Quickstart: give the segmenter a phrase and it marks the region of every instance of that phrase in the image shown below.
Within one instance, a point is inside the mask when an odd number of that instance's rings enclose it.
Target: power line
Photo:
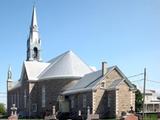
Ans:
[[[160,81],[151,80],[147,80],[147,81],[156,83],[160,83]]]
[[[145,79],[137,79],[139,80],[130,81],[133,82],[138,82],[143,80]]]
[[[144,73],[140,73],[138,74],[127,77],[128,78],[136,77],[139,76],[144,75]]]
[[[159,83],[160,85],[160,81],[150,80],[145,80],[150,82]],[[143,80],[145,79],[140,79],[136,80],[131,81],[133,80],[130,81],[132,82],[138,82]]]

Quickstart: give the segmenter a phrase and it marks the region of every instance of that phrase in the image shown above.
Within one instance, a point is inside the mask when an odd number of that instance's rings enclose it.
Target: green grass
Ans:
[[[145,114],[144,120],[157,120],[158,118],[157,119],[157,114],[147,114],[146,116]]]

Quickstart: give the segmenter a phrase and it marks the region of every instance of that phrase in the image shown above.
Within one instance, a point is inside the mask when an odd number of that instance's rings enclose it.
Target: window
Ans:
[[[112,96],[108,95],[108,104],[107,102],[109,108],[111,105],[111,97]]]
[[[83,95],[83,108],[86,108],[87,100],[86,95]]]
[[[38,56],[38,51],[37,47],[34,47],[33,52],[34,50],[33,58],[35,58],[35,60]]]
[[[37,112],[37,104],[32,104],[32,112]]]
[[[58,97],[58,101],[64,101],[65,100],[64,96],[60,95]]]
[[[74,108],[74,97],[71,97],[71,108]]]
[[[17,97],[15,92],[14,97],[14,103],[17,107],[17,103],[16,98]]]
[[[25,88],[24,93],[24,108],[26,108],[27,98],[27,92]]]
[[[19,107],[19,92],[17,92],[17,107]]]
[[[45,86],[42,86],[42,107],[45,107],[45,93],[46,95],[45,90]]]
[[[40,44],[40,39],[38,39],[38,43]]]
[[[14,97],[15,96],[11,95],[11,105],[14,104]]]
[[[99,87],[104,88],[105,86],[105,82],[101,82],[101,86]]]

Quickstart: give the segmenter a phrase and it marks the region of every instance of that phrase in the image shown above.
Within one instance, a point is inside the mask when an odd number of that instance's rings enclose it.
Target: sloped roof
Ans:
[[[24,64],[27,74],[29,80],[38,80],[38,77],[41,72],[50,64],[48,63],[41,62],[35,61],[25,61]]]
[[[49,61],[50,65],[40,74],[38,78],[40,79],[63,78],[78,78],[82,77],[86,74],[94,71],[87,65],[75,54],[71,51],[68,51],[64,53],[53,59]]]
[[[100,69],[99,71],[93,72],[86,75],[81,79],[80,80],[76,85],[71,88],[70,89],[70,90],[74,89],[78,89],[83,88],[91,87],[91,83],[92,84],[98,81],[102,76],[102,72]]]
[[[100,81],[104,79],[104,76],[102,76],[102,70],[101,70],[87,74],[82,78],[79,81],[76,85],[72,87],[67,89],[67,90],[62,93],[64,94],[70,94],[78,92],[88,91],[94,89]],[[120,70],[117,66],[111,66],[113,67],[109,67],[107,71],[106,75],[110,73],[111,71],[115,69],[121,74],[123,78],[122,79],[114,80],[111,84],[107,89],[107,90],[114,89],[123,81],[124,81],[128,84],[130,88],[133,88],[133,85],[131,83]]]
[[[87,74],[82,78],[80,79],[78,83],[74,86],[70,88],[63,92],[63,94],[73,93],[79,91],[91,90],[95,85],[97,85],[98,82],[102,79],[103,79],[102,72],[102,70],[98,70],[98,71]],[[107,74],[111,72],[114,68],[115,66],[111,67],[109,67],[107,71]]]

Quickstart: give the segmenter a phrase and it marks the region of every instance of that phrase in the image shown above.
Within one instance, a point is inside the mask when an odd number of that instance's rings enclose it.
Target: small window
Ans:
[[[37,47],[34,47],[33,52],[34,50],[33,58],[37,58],[38,56],[38,51]]]
[[[101,82],[101,88],[104,88],[105,86],[105,82]]]
[[[64,96],[60,95],[58,97],[58,101],[64,101],[65,100]]]
[[[71,97],[71,108],[74,108],[74,97]]]
[[[108,95],[108,107],[111,107],[111,97],[112,96]]]
[[[37,104],[32,104],[32,112],[37,112]]]
[[[38,39],[38,43],[40,44],[40,39]]]

